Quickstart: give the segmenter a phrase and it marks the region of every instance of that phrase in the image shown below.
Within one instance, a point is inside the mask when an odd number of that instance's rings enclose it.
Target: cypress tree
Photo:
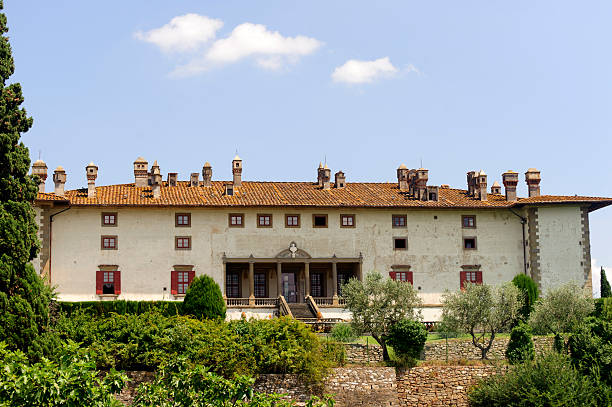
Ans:
[[[23,350],[27,352],[37,352],[37,337],[48,323],[48,308],[51,292],[36,273],[30,262],[38,253],[37,225],[35,219],[35,213],[31,204],[37,195],[37,188],[34,178],[28,174],[30,162],[28,149],[19,141],[21,133],[27,132],[32,125],[32,120],[20,106],[24,102],[20,83],[5,84],[14,71],[14,63],[8,36],[7,19],[5,13],[0,13],[0,341],[6,342],[10,348]],[[0,11],[4,1],[0,0]]]
[[[612,297],[612,292],[610,284],[607,279],[605,270],[604,270],[602,266],[601,271],[600,286],[600,290],[601,298],[605,298]]]
[[[188,288],[184,300],[182,310],[183,314],[188,315],[192,315],[199,319],[203,318],[210,319],[225,319],[226,315],[226,306],[219,286],[210,276],[202,275],[193,279]]]
[[[522,274],[517,274],[512,281],[512,282],[516,287],[520,289],[524,296],[524,302],[521,308],[520,313],[523,321],[527,321],[531,312],[532,312],[539,295],[539,291],[536,284],[529,276]]]

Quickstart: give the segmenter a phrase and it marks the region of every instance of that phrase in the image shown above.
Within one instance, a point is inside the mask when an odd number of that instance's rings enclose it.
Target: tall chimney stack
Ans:
[[[39,178],[38,190],[41,194],[45,192],[45,182],[47,178],[47,165],[43,161],[39,159],[33,163],[32,168],[32,174],[38,176]]]
[[[346,184],[346,179],[345,174],[341,171],[340,171],[335,174],[335,188],[344,188]]]
[[[212,186],[212,167],[210,163],[209,162],[205,162],[205,163],[202,170],[203,182],[203,186],[208,187]]]
[[[90,164],[86,166],[86,174],[88,186],[88,198],[94,198],[96,195],[95,181],[97,177],[98,169],[98,167],[92,162],[90,162]]]
[[[397,171],[398,187],[401,190],[408,190],[409,188],[409,181],[408,177],[409,171],[406,165],[402,164],[398,167]]]
[[[168,182],[168,187],[176,187],[177,185],[177,183],[178,173],[168,173],[168,177],[167,184]]]
[[[66,173],[62,166],[58,166],[55,170],[54,172],[53,179],[55,186],[55,195],[63,197],[64,195],[64,189],[66,181]]]
[[[541,178],[540,171],[534,168],[529,168],[525,175],[525,180],[528,186],[528,191],[529,197],[536,197],[540,196],[540,186]]]
[[[477,183],[478,187],[478,195],[480,200],[483,201],[487,201],[488,197],[487,196],[487,177],[486,173],[482,170],[478,173]]]
[[[199,173],[195,172],[196,173],[191,173],[190,178],[190,186],[193,187],[198,187],[199,185]]]
[[[242,161],[241,159],[237,154],[232,161],[233,185],[236,187],[241,186],[241,178],[243,166],[242,168]]]
[[[152,188],[153,198],[158,199],[161,195],[161,191],[162,177],[160,169],[156,160],[151,167],[151,184]]]
[[[502,179],[505,189],[505,195],[507,201],[517,201],[517,195],[518,173],[511,170],[509,170],[502,174]]]
[[[501,187],[498,181],[495,181],[491,187],[491,194],[501,194]]]
[[[148,173],[148,161],[141,157],[139,157],[133,162],[134,169],[135,187],[147,187],[148,185],[149,174]]]

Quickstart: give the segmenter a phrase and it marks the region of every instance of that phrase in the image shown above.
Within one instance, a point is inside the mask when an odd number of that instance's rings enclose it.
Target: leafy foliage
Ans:
[[[529,360],[533,360],[535,357],[535,349],[532,338],[531,328],[526,324],[521,322],[521,323],[512,329],[510,339],[505,353],[506,357],[511,364],[515,364],[522,363]]]
[[[521,319],[527,322],[532,311],[539,296],[539,291],[534,281],[528,276],[524,274],[518,274],[513,278],[512,282],[516,287],[520,289],[523,294],[524,301],[522,306],[520,310]]]
[[[601,298],[607,298],[612,297],[612,290],[609,282],[608,282],[605,270],[604,270],[602,266],[601,270],[600,287],[600,294]]]
[[[124,315],[129,314],[139,315],[151,311],[158,312],[165,316],[173,316],[182,314],[182,310],[183,302],[177,301],[136,301],[117,300],[113,301],[95,301],[73,302],[57,302],[60,311],[69,316],[77,311],[81,311],[86,314],[93,316],[108,316],[112,313]]]
[[[80,406],[103,407],[122,406],[112,395],[121,390],[127,381],[127,377],[113,370],[101,377],[89,355],[73,343],[66,344],[60,351],[61,355],[57,363],[44,359],[32,365],[22,351],[9,351],[4,344],[0,343],[0,359],[3,367],[0,371],[0,406],[58,407],[63,406],[75,407]]]
[[[422,323],[412,320],[404,319],[391,326],[389,334],[387,338],[387,342],[393,349],[396,355],[402,357],[407,357],[417,359],[420,355],[427,339],[427,331]]]
[[[339,323],[335,324],[331,330],[331,336],[335,341],[344,342],[346,343],[351,342],[357,338],[358,336],[354,331],[351,325],[347,323]]]
[[[219,285],[209,276],[203,275],[194,278],[188,288],[184,299],[183,308],[184,315],[192,315],[198,318],[205,318],[210,319],[219,318],[224,319],[226,315],[226,307]]]
[[[9,42],[6,14],[1,13],[0,18],[0,107],[0,341],[5,341],[11,349],[17,349],[36,354],[43,351],[37,347],[36,338],[44,329],[48,321],[48,305],[51,296],[51,292],[36,273],[30,262],[38,252],[37,228],[34,211],[31,205],[37,194],[37,188],[34,179],[28,175],[30,162],[28,149],[19,141],[21,133],[27,132],[32,125],[32,120],[20,106],[24,101],[20,83],[5,84],[14,71],[14,63]],[[0,9],[4,6],[0,0]]]
[[[378,272],[371,272],[366,275],[363,281],[352,279],[342,287],[342,292],[346,302],[346,306],[353,314],[352,326],[358,333],[369,332],[382,347],[384,360],[390,361],[385,338],[389,334],[391,326],[405,318],[418,320],[422,319],[419,308],[422,302],[417,292],[411,284],[385,278]]]
[[[606,407],[605,394],[609,390],[593,381],[589,377],[581,375],[577,370],[573,368],[567,356],[553,352],[525,363],[513,366],[504,374],[497,374],[486,379],[469,392],[470,405],[474,407],[500,407],[529,406],[538,407],[561,406],[568,407],[599,406]]]
[[[575,333],[571,335],[568,342],[572,363],[581,372],[603,382],[612,389],[612,322],[594,318],[588,318],[585,322]],[[612,398],[609,401],[612,406]]]
[[[612,296],[607,298],[599,298],[594,300],[595,309],[592,315],[598,318],[601,318],[612,322]]]
[[[486,360],[486,354],[490,349],[497,333],[507,329],[517,317],[522,303],[522,294],[517,287],[512,284],[508,283],[496,288],[487,285],[467,283],[461,291],[452,293],[446,292],[443,296],[442,326],[445,331],[467,333],[471,335],[473,345],[481,350],[481,358]]]

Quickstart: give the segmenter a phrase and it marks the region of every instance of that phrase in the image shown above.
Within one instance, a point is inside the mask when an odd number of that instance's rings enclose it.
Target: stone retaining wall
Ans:
[[[481,359],[481,351],[473,345],[471,340],[463,339],[459,340],[455,339],[448,339],[448,360],[476,360]],[[446,341],[443,340],[434,342],[426,343],[424,349],[424,353],[421,359],[428,360],[446,360]],[[493,343],[487,355],[488,359],[504,359],[509,338],[496,338]],[[536,354],[553,348],[553,337],[533,337]]]
[[[374,364],[383,361],[383,355],[382,348],[378,345],[347,344],[345,344],[346,358],[346,363],[351,364],[365,365]]]

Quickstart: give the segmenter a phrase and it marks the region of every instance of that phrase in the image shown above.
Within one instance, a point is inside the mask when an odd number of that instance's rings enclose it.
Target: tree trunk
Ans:
[[[383,360],[386,362],[390,361],[390,359],[386,345],[385,341],[380,337],[376,335],[372,334],[372,336],[381,346],[383,353]]]

